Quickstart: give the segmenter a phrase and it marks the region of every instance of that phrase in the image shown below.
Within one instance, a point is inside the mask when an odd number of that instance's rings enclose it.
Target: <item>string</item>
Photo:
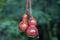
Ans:
[[[31,0],[29,0],[30,8],[30,16],[32,16],[32,9]]]
[[[26,0],[26,11],[28,14],[28,0]]]

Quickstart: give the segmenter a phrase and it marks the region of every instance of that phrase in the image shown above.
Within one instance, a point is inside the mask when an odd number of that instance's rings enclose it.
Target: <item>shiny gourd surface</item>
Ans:
[[[35,25],[36,27],[37,23],[37,22],[35,18],[34,17],[30,17],[29,21],[28,22],[29,25]]]
[[[28,37],[32,37],[32,38],[37,36],[38,34],[38,30],[34,25],[30,25],[26,32],[26,33]]]
[[[22,30],[20,31],[25,32],[28,26],[27,19],[27,15],[26,12],[23,16],[22,20],[19,25],[19,30]]]

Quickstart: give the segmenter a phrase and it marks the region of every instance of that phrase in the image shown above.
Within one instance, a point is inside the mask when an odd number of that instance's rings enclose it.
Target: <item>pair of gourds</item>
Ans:
[[[30,16],[29,20],[27,20],[28,16],[28,0],[27,0],[26,9],[26,11],[23,16],[22,20],[19,25],[19,30],[21,30],[21,31],[26,33],[27,36],[33,38],[33,37],[37,37],[38,35],[38,29],[36,28],[37,22],[37,21],[32,15],[31,2],[31,0],[29,1],[30,3]]]

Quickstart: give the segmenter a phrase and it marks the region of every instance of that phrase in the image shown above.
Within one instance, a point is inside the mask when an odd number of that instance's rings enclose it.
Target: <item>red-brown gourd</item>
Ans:
[[[23,20],[19,25],[19,29],[23,32],[25,32],[28,26],[27,22],[23,22]]]
[[[20,22],[19,26],[19,30],[22,30],[20,31],[25,32],[28,26],[27,19],[27,14],[24,14],[22,21],[23,22]]]
[[[30,25],[26,31],[27,36],[33,38],[37,36],[38,34],[38,30],[34,25]]]
[[[34,17],[30,17],[29,21],[28,22],[29,25],[35,25],[36,27],[37,23],[37,22],[35,18]]]

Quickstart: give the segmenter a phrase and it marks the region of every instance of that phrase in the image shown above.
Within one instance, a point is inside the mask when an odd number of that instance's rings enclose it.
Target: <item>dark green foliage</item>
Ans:
[[[0,40],[39,40],[36,38],[30,38],[26,36],[26,34],[21,32],[18,28],[18,26],[22,19],[22,17],[26,10],[25,11],[26,0],[0,0]],[[41,38],[44,40],[57,40],[57,37],[56,37],[60,32],[56,30],[59,28],[58,24],[60,21],[59,17],[60,19],[60,10],[59,12],[60,8],[59,10],[60,6],[60,0],[32,0],[32,13],[34,14],[32,14],[37,20],[37,24],[38,22],[37,27],[39,31],[39,33],[44,33],[40,35],[44,36]],[[45,25],[45,26],[44,27],[44,25]],[[47,26],[46,27],[46,25],[47,25]],[[40,29],[40,27],[41,27],[41,28]],[[42,30],[42,31],[41,32],[41,30]]]

